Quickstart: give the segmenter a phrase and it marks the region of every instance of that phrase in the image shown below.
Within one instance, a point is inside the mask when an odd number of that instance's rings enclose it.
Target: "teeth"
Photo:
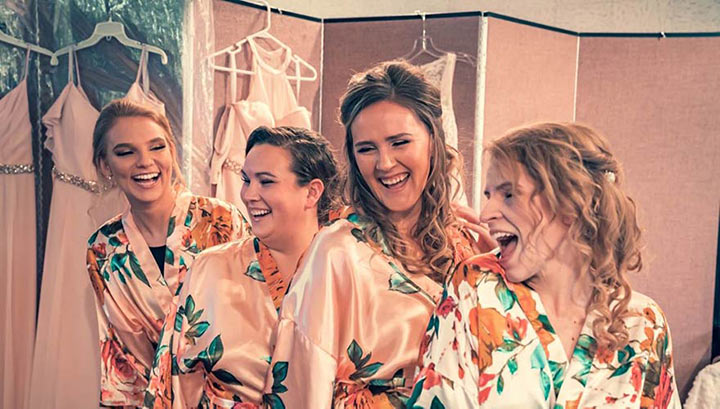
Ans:
[[[159,176],[159,173],[155,172],[157,173],[150,173],[138,175],[134,176],[133,178],[137,180],[149,180],[155,178]]]
[[[406,174],[401,175],[390,178],[381,178],[380,181],[385,185],[386,185],[390,186],[395,185],[405,180],[410,175]]]
[[[250,211],[250,214],[254,217],[258,217],[266,215],[270,213],[270,211],[268,210],[253,210],[255,211]]]
[[[514,235],[509,233],[503,232],[496,232],[492,234],[493,239],[495,239],[497,241],[504,240],[508,240],[515,236]]]

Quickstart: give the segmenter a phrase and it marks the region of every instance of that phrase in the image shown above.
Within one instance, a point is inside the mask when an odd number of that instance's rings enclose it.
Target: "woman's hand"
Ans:
[[[492,238],[486,225],[480,221],[479,217],[473,209],[467,206],[454,202],[451,206],[455,215],[464,227],[475,233],[474,236],[477,236],[477,246],[481,252],[487,252],[497,247],[498,245]]]

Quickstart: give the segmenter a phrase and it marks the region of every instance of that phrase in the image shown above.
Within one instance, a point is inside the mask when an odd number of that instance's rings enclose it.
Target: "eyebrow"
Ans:
[[[263,176],[275,178],[277,177],[272,173],[270,172],[259,172],[254,174],[255,177],[259,177]],[[244,168],[242,171],[241,169],[242,174],[246,177],[249,177],[246,172]]]
[[[399,138],[404,137],[411,136],[411,134],[407,132],[402,132],[400,133],[388,136],[385,139],[385,141],[392,141]],[[354,144],[354,147],[358,148],[357,147],[369,145],[374,145],[374,143],[370,141],[361,141]]]
[[[134,146],[133,144],[127,143],[119,143],[113,147],[113,150],[119,148],[133,148]],[[158,142],[162,142],[164,143],[166,142],[164,138],[160,137],[157,137],[147,142],[148,145],[153,144]]]
[[[496,191],[501,190],[511,190],[513,185],[510,181],[506,181],[495,187],[492,190]],[[489,194],[490,189],[486,187],[483,193],[485,194]]]

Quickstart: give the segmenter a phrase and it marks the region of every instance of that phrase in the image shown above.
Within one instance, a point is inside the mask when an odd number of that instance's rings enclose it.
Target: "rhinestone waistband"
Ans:
[[[63,182],[68,183],[81,188],[92,193],[98,194],[106,191],[110,189],[113,185],[100,185],[98,182],[87,180],[81,177],[63,172],[58,170],[54,165],[52,171],[53,175],[59,180]]]
[[[13,165],[5,164],[0,164],[0,174],[17,174],[34,173],[34,164],[11,164]]]
[[[230,159],[226,159],[224,163],[223,164],[223,168],[227,169],[239,175],[242,175],[242,164],[238,162],[234,161]]]

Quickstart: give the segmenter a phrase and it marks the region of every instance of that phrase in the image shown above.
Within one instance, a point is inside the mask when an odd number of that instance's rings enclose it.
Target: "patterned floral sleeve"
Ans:
[[[116,327],[108,321],[108,308],[112,309],[115,314],[122,314],[122,310],[117,304],[106,286],[108,271],[102,268],[107,263],[119,263],[120,259],[134,257],[132,254],[117,252],[119,245],[128,242],[122,231],[122,225],[119,217],[103,225],[89,240],[86,260],[90,278],[96,298],[98,326],[101,347],[101,390],[100,403],[106,407],[123,407],[141,402],[141,395],[148,383],[143,368],[126,349],[118,336]],[[138,270],[134,276],[139,279],[144,278],[142,271]],[[127,323],[133,322],[130,316],[125,318]],[[132,328],[127,327],[126,332],[132,332]]]

